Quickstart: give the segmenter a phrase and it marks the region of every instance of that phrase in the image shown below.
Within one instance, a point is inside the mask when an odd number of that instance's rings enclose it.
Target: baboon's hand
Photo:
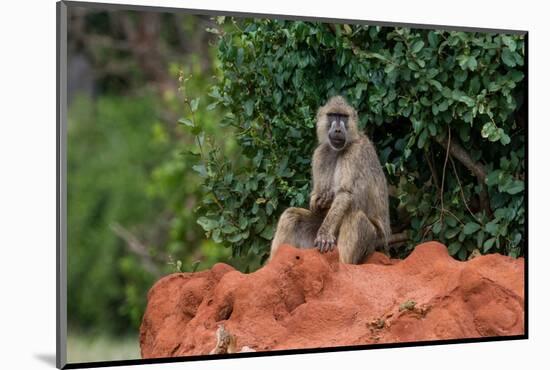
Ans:
[[[317,195],[316,193],[312,193],[310,197],[310,200],[309,207],[312,212],[316,212],[318,211],[316,207],[317,207]]]
[[[334,198],[334,193],[330,190],[324,192],[320,194],[315,194],[317,193],[312,194],[310,202],[310,210],[314,212],[318,212],[324,210],[329,209],[332,202]]]
[[[333,250],[336,245],[336,239],[333,234],[321,228],[318,232],[316,238],[314,242],[314,246],[319,249],[320,252],[323,253],[328,252]]]
[[[321,195],[318,199],[318,207],[321,209],[329,209],[332,202],[334,198],[334,194],[332,190],[330,190],[321,194]]]

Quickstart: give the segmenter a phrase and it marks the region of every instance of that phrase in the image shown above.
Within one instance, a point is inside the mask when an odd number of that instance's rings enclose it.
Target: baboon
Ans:
[[[369,138],[358,130],[358,113],[340,96],[334,96],[318,110],[316,129],[319,145],[314,151],[312,163],[313,189],[310,196],[309,210],[295,207],[286,209],[280,217],[271,247],[270,258],[272,258],[280,245],[285,243],[301,248],[318,248],[322,254],[338,246],[340,262],[357,264],[381,245],[388,255],[388,238],[391,232],[390,227],[387,182],[374,147]]]

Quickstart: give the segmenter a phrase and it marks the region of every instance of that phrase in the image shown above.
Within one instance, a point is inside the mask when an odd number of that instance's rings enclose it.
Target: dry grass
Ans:
[[[137,337],[114,337],[106,335],[93,335],[76,332],[69,332],[67,340],[67,358],[69,363],[75,363],[119,360],[140,359],[139,342]]]

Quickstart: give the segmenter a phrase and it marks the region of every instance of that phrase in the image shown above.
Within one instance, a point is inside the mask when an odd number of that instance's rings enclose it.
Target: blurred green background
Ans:
[[[146,302],[146,292],[158,278],[171,272],[202,270],[217,262],[227,262],[242,269],[255,261],[244,258],[232,260],[230,249],[221,247],[206,239],[204,232],[196,222],[195,210],[202,183],[193,168],[198,158],[188,150],[196,139],[176,122],[186,111],[183,101],[186,93],[207,97],[207,89],[214,79],[215,53],[211,35],[206,30],[212,22],[209,17],[128,11],[100,11],[89,8],[69,7],[68,40],[68,83],[69,105],[68,136],[68,362],[79,362],[139,358],[138,329]],[[230,153],[236,147],[229,128],[220,128],[216,123],[223,111],[201,108],[194,113],[212,138],[221,138],[223,149]],[[178,79],[183,74],[188,79],[185,93],[179,89]]]

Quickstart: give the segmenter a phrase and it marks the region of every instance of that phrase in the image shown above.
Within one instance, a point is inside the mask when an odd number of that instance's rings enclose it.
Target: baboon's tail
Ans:
[[[391,235],[391,230],[389,224],[376,217],[371,219],[370,220],[377,230],[378,240],[381,248],[383,246],[385,253],[389,256],[389,244],[388,242]]]

